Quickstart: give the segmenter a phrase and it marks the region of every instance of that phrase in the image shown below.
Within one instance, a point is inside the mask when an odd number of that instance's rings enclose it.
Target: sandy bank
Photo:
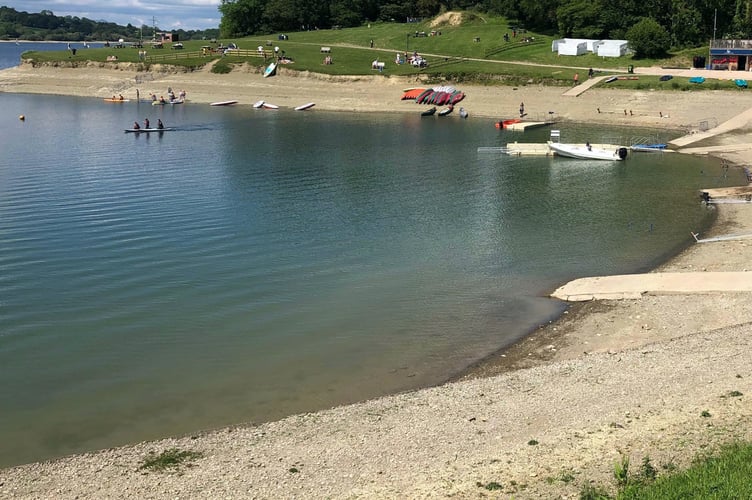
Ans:
[[[660,471],[663,464],[685,466],[698,450],[733,437],[752,438],[752,336],[752,298],[747,292],[698,295],[651,295],[633,300],[587,302],[573,306],[559,321],[545,326],[504,353],[499,353],[472,376],[450,384],[254,426],[232,428],[69,457],[60,460],[0,470],[0,498],[421,498],[498,496],[502,498],[574,498],[587,481],[613,486],[613,463],[626,453],[636,465],[647,455]],[[103,96],[121,93],[131,98],[168,88],[185,89],[194,104],[234,98],[247,105],[261,98],[288,107],[315,100],[317,108],[344,111],[413,111],[421,107],[398,99],[402,88],[416,82],[378,77],[342,81],[281,75],[267,81],[252,70],[216,76],[207,72],[147,75],[115,69],[16,69],[0,72],[0,91]],[[462,105],[474,116],[492,119],[515,114],[521,100],[532,115],[553,110],[566,120],[684,128],[711,118],[720,124],[752,105],[745,92],[668,93],[592,90],[576,98],[561,97],[562,89],[538,87],[511,88],[458,86],[469,95]],[[699,271],[742,271],[752,269],[752,240],[731,240],[692,246],[659,269],[666,272]],[[173,447],[204,454],[178,474],[138,470],[146,455]],[[707,236],[752,232],[752,204],[709,207],[719,211],[717,224]],[[751,142],[745,131],[716,138],[714,144]],[[737,162],[749,152],[735,151],[726,157]],[[632,116],[604,111],[631,108]],[[654,117],[658,109],[671,118]],[[485,489],[497,482],[502,490]]]
[[[422,82],[416,77],[393,77],[385,75],[347,77],[318,75],[281,68],[278,75],[263,79],[260,68],[244,64],[228,74],[214,74],[207,68],[189,72],[177,72],[155,65],[150,72],[138,72],[133,64],[92,63],[77,68],[44,66],[35,68],[28,64],[0,71],[0,91],[11,92],[87,96],[103,98],[122,93],[126,98],[135,99],[137,89],[142,99],[150,94],[166,95],[167,88],[185,89],[192,104],[238,99],[240,105],[250,105],[262,99],[284,107],[293,107],[312,101],[316,103],[316,109],[355,112],[417,112],[427,108],[412,101],[401,101],[402,88],[433,85]],[[496,119],[515,117],[523,101],[530,120],[543,120],[550,116],[569,121],[652,127],[686,130],[721,123],[736,115],[740,110],[752,107],[752,94],[735,91],[676,92],[632,91],[593,88],[576,97],[562,95],[571,88],[534,85],[517,87],[456,84],[457,88],[465,92],[466,98],[461,103],[473,117]]]

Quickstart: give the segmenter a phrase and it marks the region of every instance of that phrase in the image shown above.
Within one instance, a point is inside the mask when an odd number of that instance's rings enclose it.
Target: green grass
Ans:
[[[182,451],[176,448],[173,448],[165,450],[159,454],[152,452],[143,460],[139,470],[163,471],[169,469],[177,469],[182,465],[189,465],[194,460],[202,457],[202,453],[190,451]]]
[[[723,448],[718,454],[698,460],[690,469],[651,481],[637,482],[628,486],[618,494],[617,500],[668,499],[696,500],[747,499],[752,498],[752,443],[736,443]]]
[[[526,31],[513,38],[509,22],[504,18],[465,12],[464,22],[456,27],[447,24],[433,26],[430,21],[419,23],[390,23],[378,22],[354,28],[287,33],[289,40],[278,40],[278,33],[241,38],[218,40],[226,45],[233,41],[242,49],[254,49],[260,45],[269,50],[277,46],[295,61],[285,67],[289,69],[335,75],[364,75],[377,73],[370,67],[374,58],[386,63],[384,74],[406,76],[423,75],[430,83],[444,81],[516,85],[538,84],[553,85],[571,85],[573,74],[578,71],[583,81],[589,67],[594,67],[608,73],[626,73],[628,65],[645,66],[690,67],[693,55],[704,54],[705,48],[679,52],[664,60],[634,60],[631,56],[606,58],[591,54],[576,56],[559,56],[551,50],[552,41],[559,37]],[[66,51],[28,53],[24,55],[40,62],[93,61],[106,62],[107,55],[117,55],[120,62],[139,63],[137,48],[111,48],[80,49],[75,57]],[[690,84],[686,78],[675,78],[668,82],[660,82],[657,77],[641,77],[637,81],[621,80],[608,85],[615,88],[670,90],[735,89],[733,81],[709,80],[701,85]],[[166,61],[167,63],[194,68],[200,67],[215,59],[223,59],[218,72],[231,71],[234,65],[246,63],[261,67],[267,63],[263,59],[213,55],[209,57],[193,57]],[[162,49],[154,49],[147,43],[145,47],[149,55],[186,54],[199,51],[208,41],[183,41],[183,51],[172,51],[168,42]],[[425,56],[429,67],[419,69],[405,64],[395,65],[395,54],[415,51]],[[323,65],[324,54],[319,51],[322,46],[331,47],[332,65]],[[435,36],[415,37],[415,31],[429,33],[433,31],[442,33]],[[150,64],[141,62],[141,68],[147,70]],[[502,36],[509,32],[510,38],[507,43]]]
[[[605,487],[588,482],[581,487],[579,499],[584,500],[707,500],[746,499],[752,498],[752,443],[736,442],[722,447],[715,453],[697,458],[691,467],[683,471],[678,471],[672,467],[663,467],[670,472],[658,478],[658,473],[648,457],[644,458],[637,474],[630,473],[628,457],[622,457],[621,461],[614,464],[614,478],[617,484],[618,491],[615,496],[610,495]]]

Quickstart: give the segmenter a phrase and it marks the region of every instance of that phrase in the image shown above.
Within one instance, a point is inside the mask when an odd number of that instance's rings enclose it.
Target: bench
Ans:
[[[331,52],[331,48],[329,47],[324,47],[322,46],[320,50],[321,53],[329,53]]]

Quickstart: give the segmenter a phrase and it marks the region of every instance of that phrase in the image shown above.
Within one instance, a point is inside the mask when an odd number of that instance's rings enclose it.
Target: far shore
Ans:
[[[0,470],[0,498],[163,498],[167,497],[292,498],[465,498],[499,494],[503,498],[576,498],[583,485],[595,482],[614,491],[613,464],[627,455],[636,468],[645,456],[657,467],[686,467],[697,454],[733,439],[752,440],[752,371],[749,353],[752,342],[752,298],[748,293],[645,295],[641,299],[593,301],[572,305],[560,319],[542,327],[510,348],[495,354],[461,380],[430,388],[257,425],[241,426],[143,443]],[[422,85],[418,80],[377,75],[362,77],[327,77],[284,70],[276,77],[264,79],[257,68],[247,66],[223,76],[208,71],[176,72],[163,68],[144,75],[127,65],[92,64],[79,68],[24,65],[0,71],[0,92],[66,95],[99,98],[122,94],[128,99],[186,89],[190,106],[231,99],[246,107],[261,99],[289,108],[311,101],[326,111],[415,113],[425,108],[400,99],[403,88]],[[704,139],[692,147],[693,154],[712,154],[738,168],[746,164],[752,149],[752,124],[739,117],[752,108],[752,94],[738,91],[670,92],[590,89],[576,97],[562,96],[569,88],[532,85],[514,88],[456,84],[468,96],[460,103],[474,119],[492,121],[515,116],[522,101],[532,120],[553,115],[563,122],[579,122],[693,133],[728,122],[718,133],[698,133]],[[678,272],[737,271],[752,270],[752,237],[691,245],[656,270]],[[708,236],[752,234],[752,202],[708,206],[718,217]],[[140,470],[144,457],[172,448],[201,454],[175,474]]]
[[[333,76],[294,71],[280,66],[277,76],[262,78],[262,67],[244,64],[227,74],[213,74],[208,67],[193,72],[155,65],[150,72],[138,72],[133,63],[101,63],[77,61],[74,67],[46,65],[35,67],[27,63],[0,72],[0,92],[64,95],[97,98],[105,98],[120,94],[129,99],[147,98],[150,93],[165,96],[168,88],[186,90],[189,103],[200,104],[236,99],[239,106],[249,106],[259,100],[265,100],[285,108],[293,108],[307,102],[315,102],[315,110],[351,112],[385,112],[418,113],[428,107],[400,99],[404,88],[436,85],[424,82],[422,77],[394,77],[386,73],[361,76]],[[455,84],[467,97],[457,105],[468,110],[470,119],[477,118],[496,120],[518,117],[520,103],[524,102],[528,120],[557,120],[565,122],[595,123],[686,132],[721,123],[736,115],[740,109],[752,108],[752,94],[735,91],[674,92],[634,91],[593,87],[579,96],[563,95],[572,87],[551,87],[532,85],[514,87]]]

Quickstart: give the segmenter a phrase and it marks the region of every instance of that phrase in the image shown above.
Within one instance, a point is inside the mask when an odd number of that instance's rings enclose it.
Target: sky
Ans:
[[[150,26],[154,25],[163,30],[179,29],[190,30],[200,30],[219,27],[221,16],[218,10],[219,0],[70,0],[0,0],[0,4],[13,9],[30,13],[37,13],[47,9],[57,16],[72,16],[94,20],[112,22],[124,26],[128,24],[138,27],[145,25]]]

